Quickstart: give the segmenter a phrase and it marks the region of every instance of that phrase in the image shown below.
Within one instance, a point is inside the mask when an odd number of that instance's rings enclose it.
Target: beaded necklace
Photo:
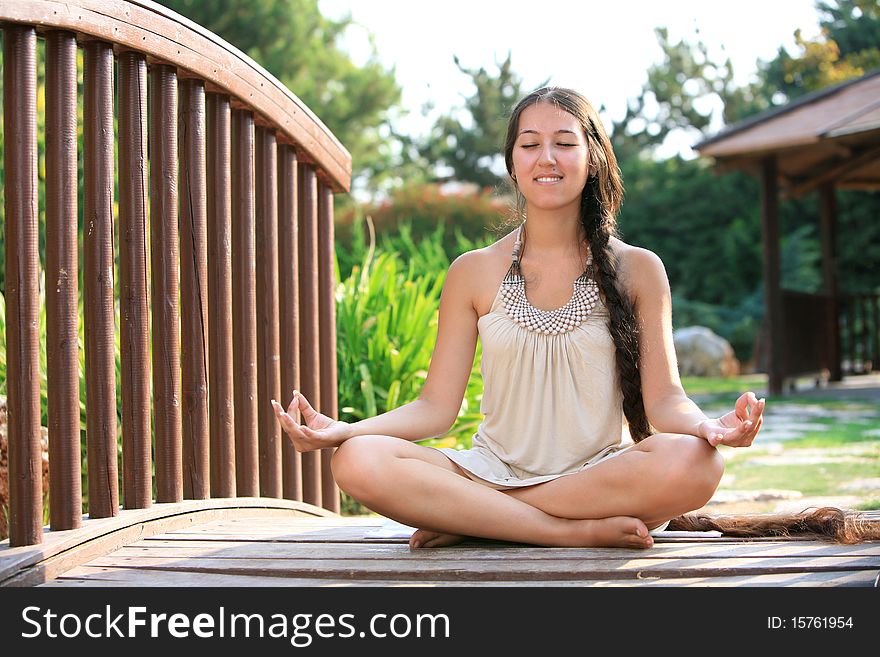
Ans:
[[[525,220],[518,229],[517,236],[512,255],[512,263],[502,283],[502,301],[508,316],[518,324],[533,332],[551,335],[566,333],[581,325],[592,312],[599,298],[598,286],[592,275],[592,256],[588,257],[585,271],[573,282],[573,295],[563,307],[553,310],[542,310],[531,305],[526,296],[525,287],[525,280],[520,267],[520,260],[523,243],[522,236],[525,225]]]

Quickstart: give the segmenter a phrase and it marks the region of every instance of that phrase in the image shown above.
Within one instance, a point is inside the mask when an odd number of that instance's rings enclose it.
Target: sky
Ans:
[[[596,107],[604,106],[603,119],[608,127],[625,113],[627,99],[636,97],[645,81],[648,67],[663,59],[653,28],[666,25],[673,40],[701,38],[718,61],[731,57],[737,82],[746,83],[755,72],[757,59],[772,59],[781,45],[795,54],[794,30],[800,28],[805,38],[818,34],[818,18],[814,0],[560,0],[551,2],[536,0],[318,0],[321,13],[334,19],[350,13],[357,25],[349,29],[343,44],[355,61],[363,61],[370,49],[367,34],[371,32],[381,62],[388,68],[394,66],[407,116],[398,121],[395,129],[407,135],[425,134],[437,115],[460,107],[473,90],[468,77],[457,70],[452,57],[456,54],[464,67],[497,71],[496,64],[512,54],[512,69],[522,78],[525,92],[548,80],[553,84],[574,88],[588,97]],[[696,137],[682,134],[666,149],[685,154]],[[436,108],[426,118],[421,111],[427,102]]]

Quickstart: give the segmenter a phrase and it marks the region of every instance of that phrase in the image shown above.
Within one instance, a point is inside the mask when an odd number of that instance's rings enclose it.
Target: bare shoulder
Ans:
[[[659,256],[651,250],[628,244],[616,238],[611,240],[611,246],[618,259],[618,276],[631,298],[635,300],[645,295],[668,294],[669,284],[665,266]]]
[[[452,262],[447,273],[448,285],[456,290],[456,295],[466,295],[478,317],[488,313],[503,278],[510,264],[510,252],[512,248],[513,240],[510,234],[485,247],[463,253]]]

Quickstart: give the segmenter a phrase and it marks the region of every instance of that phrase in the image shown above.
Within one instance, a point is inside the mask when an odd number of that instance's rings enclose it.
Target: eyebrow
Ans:
[[[555,132],[556,135],[562,133],[576,135],[578,134],[574,131],[566,129],[560,129]],[[520,131],[519,135],[530,133],[535,134],[541,134],[536,130],[527,128]]]

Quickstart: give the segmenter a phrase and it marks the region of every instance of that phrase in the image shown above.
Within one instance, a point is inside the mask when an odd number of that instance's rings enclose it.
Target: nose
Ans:
[[[549,146],[542,148],[541,153],[539,160],[539,164],[546,164],[551,165],[555,164],[555,154],[552,146]]]

